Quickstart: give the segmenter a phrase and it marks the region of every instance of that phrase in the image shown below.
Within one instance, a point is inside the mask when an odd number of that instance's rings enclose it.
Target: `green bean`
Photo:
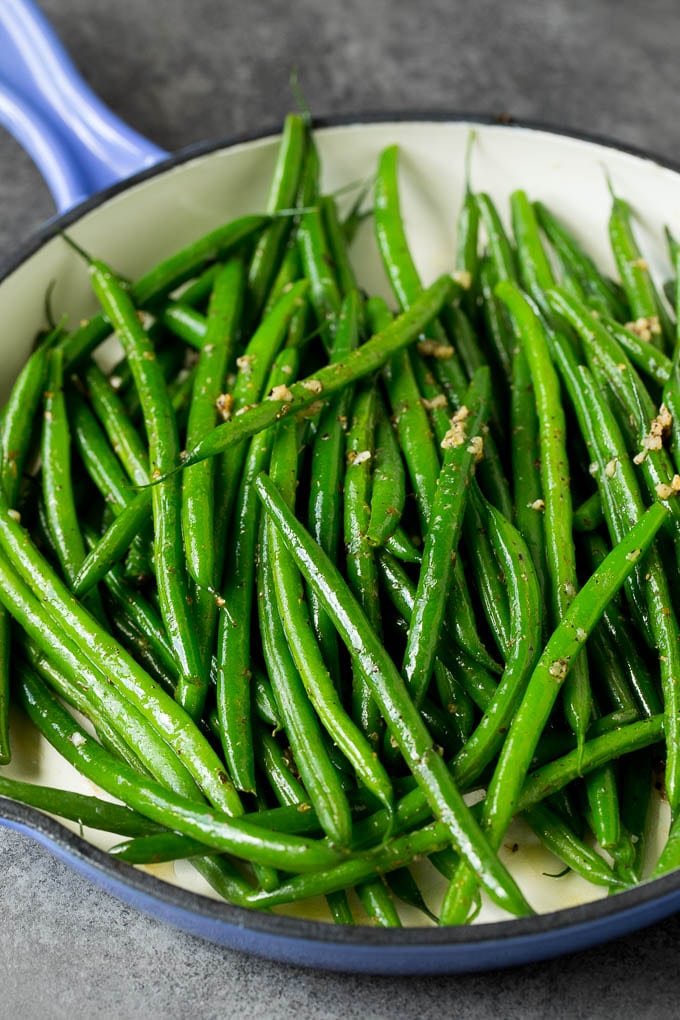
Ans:
[[[327,350],[332,350],[337,321],[341,309],[342,297],[335,273],[331,251],[326,234],[322,212],[318,207],[303,213],[298,227],[297,238],[304,274],[310,284],[310,300],[320,327],[322,339]]]
[[[676,468],[680,465],[680,344],[677,339],[680,334],[680,303],[677,298],[680,294],[680,244],[674,241],[671,246],[673,265],[676,281],[676,332],[673,356],[668,377],[664,384],[663,393],[663,402],[668,409],[672,417],[671,440],[671,450]]]
[[[11,516],[4,498],[0,493],[0,545],[18,573],[42,602],[45,614],[52,617],[65,635],[75,640],[83,655],[118,685],[130,702],[146,715],[153,728],[181,753],[182,759],[201,789],[212,802],[230,812],[239,813],[241,806],[224,772],[223,765],[182,708],[155,685],[147,675],[76,601],[32,543],[24,530]]]
[[[406,496],[405,471],[397,438],[384,406],[380,404],[376,426],[375,459],[372,484],[370,516],[365,538],[369,545],[377,547],[381,546],[393,535],[402,515]]]
[[[453,728],[457,744],[456,750],[465,743],[474,727],[475,715],[473,703],[466,693],[463,686],[450,670],[440,661],[436,660],[433,668],[439,703],[446,714]]]
[[[629,835],[622,829],[617,777],[613,765],[606,763],[591,771],[583,778],[589,810],[589,824],[597,843],[610,854],[619,865],[628,865],[632,863],[633,851]],[[599,707],[595,698],[593,704],[595,716],[599,715]]]
[[[480,291],[486,340],[490,355],[489,359],[500,381],[498,388],[502,401],[506,382],[511,378],[512,364],[512,354],[514,347],[514,339],[506,311],[496,297],[495,290],[497,283],[502,279],[488,254],[482,258],[480,266]],[[503,405],[500,409],[501,420],[505,415]]]
[[[374,445],[376,388],[368,383],[357,391],[352,402],[350,422],[346,437],[346,465],[343,490],[344,502],[344,525],[345,571],[350,586],[375,631],[381,633],[381,622],[378,592],[378,577],[374,550],[365,539],[370,517],[370,506]],[[378,746],[382,727],[380,712],[361,671],[352,665],[352,716],[374,748]]]
[[[339,220],[336,200],[331,196],[322,196],[319,201],[325,232],[330,250],[340,292],[344,296],[358,289],[357,279],[348,254],[348,242]]]
[[[272,396],[219,426],[197,446],[185,453],[177,470],[223,452],[276,422],[282,417],[306,408],[322,399],[326,399],[351,383],[370,374],[383,367],[387,361],[416,338],[428,322],[435,316],[449,295],[452,285],[451,279],[444,276],[437,279],[408,310],[398,317],[387,327],[341,361],[324,366],[308,377],[292,385],[284,400]]]
[[[207,321],[206,340],[195,373],[185,441],[192,445],[198,442],[215,426],[217,419],[217,403],[234,349],[244,283],[244,271],[241,261],[231,260],[218,272],[210,299]],[[214,482],[214,463],[204,462],[189,469],[182,477],[182,528],[187,566],[192,583],[191,597],[196,607],[201,649],[205,657],[211,644],[217,611],[214,593],[219,581],[213,538],[215,529]]]
[[[472,376],[477,369],[488,363],[486,355],[480,345],[479,339],[473,327],[471,320],[462,308],[456,304],[450,304],[443,311],[441,318],[449,343],[457,350],[468,378]],[[496,413],[494,409],[494,418]]]
[[[73,391],[68,394],[67,405],[73,443],[88,474],[101,494],[105,503],[117,514],[130,503],[134,495],[129,486],[129,482],[126,472],[110,446],[104,432],[91,409],[77,391]]]
[[[399,524],[392,534],[384,541],[384,550],[399,560],[404,563],[419,564],[422,559],[422,554],[416,543],[421,543],[420,536],[415,536],[409,537]]]
[[[544,304],[543,294],[555,285],[554,275],[540,238],[538,223],[534,208],[523,190],[515,190],[510,197],[513,230],[515,239],[517,258],[519,266],[519,277],[524,288],[540,306]]]
[[[450,631],[444,623],[443,638],[437,650],[442,663],[451,671],[475,704],[485,710],[493,697],[496,687],[494,680],[485,670],[463,652],[456,649]],[[416,587],[397,561],[385,550],[380,554],[378,562],[384,587],[389,599],[403,618],[409,622],[413,609]]]
[[[625,887],[626,883],[617,877],[601,856],[571,832],[567,826],[562,823],[556,813],[549,808],[544,802],[526,810],[525,816],[529,824],[546,848],[560,859],[572,870],[594,884],[614,890]]]
[[[647,262],[642,256],[633,232],[631,211],[627,202],[615,194],[610,184],[612,204],[608,227],[611,247],[631,311],[632,319],[646,319],[649,323],[652,345],[663,350],[664,346],[672,343],[674,330],[668,312],[653,283]]]
[[[161,620],[152,604],[135,588],[127,580],[119,567],[114,566],[107,573],[103,579],[107,594],[116,610],[116,618],[126,616],[135,628],[140,637],[149,647],[159,665],[159,671],[166,681],[171,677],[173,688],[178,671],[178,667],[171,648],[164,631]]]
[[[487,509],[490,505],[483,497],[476,486],[473,486],[463,526],[463,544],[468,553],[482,607],[501,660],[504,662],[509,647],[510,613],[505,585],[492,549],[489,533],[490,528],[495,527],[495,519],[488,516]]]
[[[573,600],[578,582],[572,533],[572,507],[570,485],[570,472],[566,447],[566,422],[560,396],[559,379],[550,357],[547,341],[538,316],[526,298],[508,281],[501,281],[495,291],[514,318],[532,378],[539,426],[540,469],[543,491],[545,548],[553,626],[562,618]],[[581,656],[570,671],[570,678],[564,686],[564,713],[580,744],[584,740],[591,713],[590,689],[586,656]],[[537,269],[536,286],[540,285]]]
[[[599,321],[621,346],[635,366],[655,383],[664,385],[670,377],[673,362],[665,354],[632,331],[609,317],[601,315]],[[646,335],[647,331],[644,326],[641,332]]]
[[[335,924],[351,925],[355,924],[354,919],[345,890],[339,890],[329,894],[326,898],[328,906]]]
[[[160,827],[131,809],[96,797],[22,781],[0,775],[0,795],[58,817],[77,822],[86,827],[130,837],[142,837],[157,833]]]
[[[297,114],[289,114],[285,120],[266,207],[269,214],[294,207],[301,178],[308,137],[308,130],[304,118]],[[248,284],[249,296],[248,305],[250,322],[256,321],[272,284],[292,223],[290,219],[280,217],[274,219],[259,236],[252,257],[248,273]]]
[[[516,256],[495,205],[489,194],[481,193],[475,196],[481,220],[487,237],[489,256],[481,261],[480,278],[487,333],[498,364],[508,379],[511,371],[511,355],[514,344],[512,333],[506,312],[499,303],[494,293],[495,284],[502,280],[515,282],[519,280]]]
[[[243,901],[251,887],[250,883],[244,880],[236,866],[224,856],[203,856],[205,857],[192,859],[192,865],[216,892],[227,901],[237,904]]]
[[[271,526],[263,520],[260,539],[261,547],[258,569],[258,607],[264,655],[279,710],[299,772],[324,830],[333,842],[340,846],[349,844],[352,826],[350,809],[338,775],[330,761],[323,744],[320,727],[289,651],[278,612],[271,611],[276,604],[270,542],[272,537]]]
[[[174,476],[163,480],[152,488],[152,499],[156,576],[162,616],[180,666],[176,697],[194,719],[200,715],[207,691],[206,678],[193,618],[189,610],[186,574],[182,548],[180,508],[180,479]],[[116,331],[130,363],[143,410],[148,441],[152,477],[166,473],[177,460],[179,447],[176,422],[162,374],[155,360],[155,353],[138,317],[130,296],[105,264],[96,260],[89,260],[90,279],[95,293]]]
[[[660,487],[669,482],[674,472],[670,458],[661,445],[662,435],[656,434],[665,428],[663,410],[658,421],[655,404],[624,351],[602,326],[590,314],[588,309],[557,289],[549,295],[551,306],[570,323],[579,335],[590,366],[596,378],[610,387],[622,408],[640,450],[633,461],[640,466],[650,498],[655,499]],[[668,507],[671,512],[673,531],[677,536],[680,526],[680,506],[671,500]]]
[[[641,712],[647,716],[659,714],[662,709],[655,681],[650,675],[646,664],[643,660],[639,650],[640,641],[636,634],[631,631],[631,623],[614,599],[604,612],[598,629],[602,631],[606,647],[625,674],[625,681]],[[587,547],[592,567],[594,570],[604,558],[609,550],[607,543],[596,535],[589,535],[587,541]]]
[[[194,308],[179,301],[171,301],[158,310],[156,321],[164,326],[176,337],[200,352],[206,344],[207,325],[205,316]]]
[[[9,729],[9,710],[11,679],[11,633],[9,616],[3,606],[0,610],[0,764],[7,764],[11,761],[12,753]]]
[[[555,340],[553,346],[557,361],[579,421],[579,425],[598,466],[596,476],[610,533],[614,539],[622,537],[643,512],[644,507],[623,441],[611,413],[601,398],[587,369],[583,366],[575,366],[568,350],[562,342]],[[674,806],[680,798],[680,758],[676,736],[680,720],[679,694],[676,679],[680,672],[680,651],[677,640],[677,625],[673,611],[668,583],[658,549],[650,550],[646,570],[637,577],[635,587],[627,589],[630,596],[644,600],[637,614],[645,630],[650,631],[653,645],[658,649],[668,752],[666,778],[669,800]],[[614,471],[606,466],[613,463]]]
[[[209,265],[197,275],[175,289],[174,297],[187,307],[195,307],[204,306],[213,288],[216,276],[220,268],[220,263],[216,262]]]
[[[566,755],[577,746],[572,731],[554,729],[545,731],[540,739],[532,760],[532,768],[537,768],[553,760],[561,755]],[[640,716],[636,709],[616,710],[593,720],[588,731],[588,739],[592,740],[615,729],[619,729],[639,720]]]
[[[596,530],[604,521],[604,514],[599,493],[597,489],[593,494],[583,501],[579,506],[574,509],[572,523],[574,532],[590,532]]]
[[[445,822],[455,845],[470,863],[482,883],[494,900],[515,913],[525,913],[528,909],[523,897],[499,860],[488,852],[470,815],[442,760],[438,755],[402,680],[335,566],[297,523],[269,479],[260,474],[256,486],[272,526],[277,528],[306,580],[317,589],[344,642],[359,661],[388,727],[412,773],[424,791],[433,809]]]
[[[11,507],[17,505],[21,479],[29,452],[35,423],[39,418],[38,411],[42,401],[47,374],[47,362],[49,349],[60,334],[60,330],[54,332],[32,353],[15,381],[4,409],[2,427],[0,431],[0,484]],[[9,731],[9,701],[10,691],[11,643],[9,618],[3,607],[0,611],[0,764],[7,764],[11,759],[11,747]]]
[[[470,185],[470,166],[471,144],[475,134],[471,133],[466,154],[466,187],[456,223],[456,270],[457,278],[463,289],[462,300],[468,315],[474,315],[478,289],[478,276],[479,256],[478,252],[479,234],[479,209]]]
[[[156,776],[186,795],[196,797],[198,792],[179,757],[173,754],[161,736],[156,733],[141,713],[126,700],[125,695],[107,681],[106,675],[94,665],[80,656],[77,644],[59,629],[59,624],[41,611],[40,602],[20,579],[5,558],[1,556],[2,587],[1,598],[7,609],[20,624],[28,638],[22,642],[24,653],[60,692],[97,723],[101,721],[118,734],[134,753],[137,759]],[[76,683],[68,677],[78,677]]]
[[[615,320],[623,321],[629,316],[625,297],[611,281],[602,276],[594,262],[577,241],[543,203],[535,202],[534,208],[541,228],[552,245],[564,273],[575,280],[579,289],[586,297],[588,302],[600,314],[608,316]]]
[[[80,727],[28,670],[21,670],[18,679],[18,692],[25,711],[40,731],[62,756],[99,787],[151,820],[163,825],[169,823],[174,830],[203,842],[210,849],[226,852],[253,862],[294,871],[313,871],[338,861],[343,855],[325,843],[294,836],[284,836],[241,819],[231,818],[215,809],[173,794],[151,780],[146,780],[121,763],[117,762]]]
[[[605,607],[633,569],[636,562],[645,554],[667,515],[666,507],[659,503],[651,506],[578,592],[547,644],[531,676],[523,698],[514,716],[488,788],[484,804],[481,824],[492,845],[498,848],[508,823],[518,805],[520,792],[537,743],[561,687],[577,654],[582,648]],[[462,864],[460,873],[447,892],[442,909],[442,923],[454,923],[467,915],[476,880],[467,864]]]
[[[407,866],[391,872],[386,876],[386,881],[391,893],[403,902],[421,912],[436,924],[439,918],[428,908],[421,891],[411,871]]]
[[[476,195],[476,201],[481,222],[486,232],[488,248],[500,280],[518,281],[518,274],[516,254],[509,240],[495,204],[489,195],[483,192]]]
[[[332,869],[286,880],[273,892],[254,891],[247,896],[247,901],[250,906],[268,907],[300,900],[317,895],[328,895],[334,891],[351,888],[373,876],[401,868],[415,859],[445,847],[450,838],[446,825],[435,823],[426,827],[391,840],[378,850],[342,863]]]
[[[142,308],[157,299],[162,298],[179,285],[189,279],[206,263],[225,257],[240,245],[265,228],[270,221],[270,216],[247,215],[217,228],[160,262],[136,281],[131,288],[131,298],[135,305]],[[66,337],[62,342],[65,350],[65,365],[69,366],[79,361],[94,350],[113,330],[105,312],[91,318],[86,324]]]
[[[422,286],[420,278],[410,253],[401,214],[398,182],[397,178],[399,154],[398,146],[392,145],[383,150],[380,156],[375,182],[374,200],[375,204],[374,213],[376,236],[392,288],[401,308],[405,309],[409,307]]]
[[[422,290],[421,280],[410,252],[401,213],[397,175],[399,151],[397,146],[389,146],[381,153],[375,185],[375,207],[374,214],[376,235],[384,266],[400,306],[404,310],[412,306]],[[446,335],[440,323],[432,319],[425,336],[435,339],[437,349],[441,343],[446,348],[447,366],[452,376],[457,391],[460,397],[467,386],[467,379],[454,349],[446,343]],[[399,372],[406,371],[399,362],[397,368]],[[456,285],[456,293],[460,292],[460,287]]]
[[[545,597],[546,577],[545,534],[540,509],[542,505],[542,490],[540,468],[539,427],[531,375],[527,358],[520,344],[513,351],[510,422],[512,435],[511,454],[514,507],[513,519],[528,547],[540,587],[542,601]]]
[[[94,723],[97,730],[111,734],[132,753],[142,772],[152,776],[169,789],[193,800],[201,801],[201,796],[181,760],[152,728],[140,712],[130,704],[116,688],[108,684],[104,675],[88,663],[83,663],[77,673],[78,654],[74,644],[59,634],[52,621],[44,621],[42,632],[34,623],[40,607],[17,577],[10,578],[11,568],[2,563],[3,601],[25,628],[28,638],[21,642],[22,651],[29,664],[53,690]],[[77,684],[73,680],[74,673],[80,679]]]
[[[663,717],[659,715],[642,721],[616,726],[586,741],[581,752],[575,749],[531,772],[526,778],[519,797],[517,812],[522,812],[563,790],[573,782],[600,765],[659,743],[663,738]],[[395,805],[393,831],[395,835],[428,821],[432,813],[422,790],[416,787],[399,799]],[[358,848],[371,846],[384,830],[387,815],[383,809],[363,821],[356,821],[354,828],[354,846]],[[438,822],[431,825],[432,839],[440,845],[445,841],[446,826]],[[483,801],[472,807],[473,814],[479,818],[483,809]],[[598,723],[605,723],[604,717],[593,726],[594,731]],[[430,846],[426,853],[439,848]]]
[[[577,749],[554,761],[533,770],[527,778],[518,801],[517,810],[522,811],[533,804],[538,803],[558,790],[562,789],[581,776],[607,762],[656,744],[663,740],[663,715],[656,715],[601,734],[585,743],[581,760]]]
[[[312,447],[310,468],[308,514],[309,528],[315,539],[333,559],[339,554],[343,526],[342,505],[342,485],[345,466],[344,456],[345,432],[350,411],[353,389],[349,386],[326,405],[321,413]],[[350,291],[343,300],[330,356],[331,362],[339,361],[359,345],[361,299],[357,291]],[[337,685],[340,680],[337,634],[311,589],[308,596],[311,617],[315,633],[328,668]]]
[[[441,630],[456,550],[466,504],[469,481],[480,449],[481,430],[485,424],[489,395],[489,370],[481,367],[475,375],[468,390],[464,405],[467,413],[454,418],[450,434],[442,442],[445,447],[444,459],[432,506],[406,648],[402,664],[402,672],[416,706],[421,703],[429,682]]]
[[[262,320],[248,342],[242,354],[237,361],[238,372],[225,409],[226,424],[240,419],[255,402],[263,398],[265,386],[276,355],[284,343],[293,316],[305,300],[309,285],[307,281],[301,280],[294,284],[280,298],[268,316]],[[217,492],[222,494],[221,503],[216,510],[216,541],[218,545],[224,541],[233,506],[233,499],[237,490],[235,479],[239,478],[248,447],[242,443],[226,451],[220,461],[216,482]],[[203,439],[206,443],[222,426],[207,433]]]
[[[33,430],[43,398],[47,373],[47,363],[51,342],[45,341],[32,354],[22,369],[13,386],[4,409],[2,428],[0,432],[0,480],[10,506],[15,506],[19,493],[19,487],[30,447]]]
[[[493,507],[487,505],[487,512],[495,524],[490,533],[494,551],[509,589],[510,625],[506,666],[498,686],[484,708],[484,715],[453,760],[453,775],[462,788],[467,788],[491,761],[500,748],[513,715],[522,697],[540,649],[541,637],[540,590],[527,547],[518,531]]]
[[[72,591],[81,598],[104,577],[108,570],[125,556],[134,538],[149,520],[152,498],[152,488],[148,487],[136,493],[125,508],[114,518],[100,539],[87,555],[73,581]]]
[[[179,833],[163,831],[130,839],[113,847],[108,851],[116,858],[135,865],[155,863],[200,857],[206,853],[206,845],[198,840]],[[296,811],[287,814],[283,826],[272,820],[272,811],[263,810],[243,816],[244,820],[253,825],[290,835],[305,835],[318,833],[319,826],[312,811]]]
[[[84,377],[88,397],[114,451],[119,458],[129,478],[143,486],[149,479],[149,458],[137,428],[130,420],[117,392],[97,364],[93,361],[85,368]]]
[[[447,613],[458,644],[474,659],[487,669],[500,672],[501,668],[492,658],[479,636],[477,623],[471,605],[471,601],[466,578],[460,558],[456,557],[453,564],[453,572],[450,579],[450,596],[448,602]],[[440,446],[453,429],[454,434],[460,425],[459,418],[450,419],[444,393],[426,370],[423,360],[415,357],[413,364],[424,405],[428,407],[433,429]],[[468,410],[464,405],[465,394],[457,414],[465,416]],[[484,457],[477,465],[477,471],[481,470],[484,463]],[[486,431],[483,440],[485,444],[489,438]],[[504,592],[499,598],[502,603],[505,597]],[[476,480],[472,488],[477,488]],[[474,555],[477,549],[472,549]],[[474,565],[480,567],[478,562]]]
[[[373,923],[382,927],[401,927],[401,922],[397,911],[387,889],[380,878],[358,884],[356,890],[358,896],[369,918]]]
[[[293,774],[288,760],[274,737],[262,725],[255,725],[254,730],[254,735],[258,752],[258,761],[266,775],[275,797],[281,805],[299,804],[305,800],[305,790]]]
[[[226,560],[229,564],[221,588],[226,610],[220,614],[217,641],[216,664],[216,694],[221,741],[226,763],[237,787],[251,792],[255,790],[255,765],[251,728],[251,679],[252,675],[251,620],[256,570],[256,557],[259,526],[259,504],[252,484],[259,471],[268,466],[273,440],[272,430],[261,433],[252,440],[245,461],[235,500],[232,530]],[[298,356],[294,349],[285,348],[279,354],[271,370],[267,384],[270,388],[288,384],[297,372]]]
[[[619,661],[619,654],[615,646],[610,644],[602,620],[596,628],[591,638],[589,652],[599,683],[600,689],[606,694],[608,703],[615,706],[615,710],[633,712],[636,717],[640,715],[636,701],[628,686],[626,677]]]
[[[373,215],[373,208],[365,209],[361,208],[371,187],[371,180],[362,185],[352,205],[342,221],[341,226],[344,237],[347,244],[351,244],[355,237],[359,228],[364,221]]]
[[[68,426],[63,388],[63,354],[59,347],[49,352],[41,449],[43,496],[49,528],[54,546],[58,554],[63,574],[68,581],[72,581],[85,557],[85,549],[78,523],[71,478],[71,438]]]

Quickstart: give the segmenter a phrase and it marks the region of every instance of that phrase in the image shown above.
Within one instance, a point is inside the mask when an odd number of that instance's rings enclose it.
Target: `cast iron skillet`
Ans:
[[[59,214],[20,249],[0,279],[0,320],[4,324],[0,390],[11,383],[43,318],[41,294],[56,279],[55,305],[78,317],[92,311],[82,271],[57,235],[66,227],[84,244],[132,275],[226,217],[261,207],[276,148],[276,131],[205,143],[170,156],[122,124],[86,87],[33,0],[4,0],[0,12],[0,119],[31,153],[51,189]],[[461,928],[348,928],[315,921],[239,909],[125,865],[46,815],[0,797],[0,823],[32,837],[88,879],[127,902],[186,931],[220,944],[274,959],[329,969],[399,974],[463,972],[522,963],[570,952],[642,928],[680,908],[680,872],[610,897],[517,920],[504,920]],[[410,114],[326,120],[317,124],[317,138],[328,174],[327,188],[370,174],[382,146],[397,141],[402,151],[405,214],[420,267],[426,279],[450,266],[451,224],[462,183],[463,150],[472,124],[476,127],[475,185],[502,201],[514,187],[522,186],[587,231],[589,249],[606,261],[604,224],[608,205],[603,166],[639,212],[643,230],[680,214],[680,173],[669,164],[610,142],[530,124],[501,124],[485,116]],[[41,745],[37,750],[21,732],[11,774],[52,785],[79,784],[72,774],[61,775]],[[386,289],[369,238],[358,244],[359,271],[373,289]],[[652,260],[663,257],[651,244]]]

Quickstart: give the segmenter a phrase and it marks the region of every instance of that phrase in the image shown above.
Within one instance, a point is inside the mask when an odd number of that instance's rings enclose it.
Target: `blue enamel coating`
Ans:
[[[33,0],[2,0],[0,10],[0,121],[31,155],[50,189],[59,213],[63,213],[88,196],[166,158],[167,153],[124,124],[103,104],[82,79],[53,30]]]
[[[338,971],[401,975],[461,973],[520,965],[584,949],[659,921],[680,909],[680,888],[672,876],[615,897],[615,902],[605,900],[541,917],[454,929],[413,928],[387,931],[368,927],[347,928],[272,915],[253,913],[180,890],[109,857],[41,813],[0,798],[0,824],[30,837],[94,884],[130,905],[184,931],[223,946],[286,963]]]

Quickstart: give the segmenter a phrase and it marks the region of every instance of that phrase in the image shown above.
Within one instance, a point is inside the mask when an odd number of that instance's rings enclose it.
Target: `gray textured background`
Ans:
[[[294,65],[316,114],[429,109],[511,113],[610,136],[680,161],[680,119],[678,115],[677,4],[672,0],[639,3],[601,0],[547,0],[540,2],[489,0],[362,0],[327,5],[322,0],[252,1],[212,0],[43,0],[42,4],[92,86],[123,118],[167,149],[279,122],[290,104],[288,77]],[[0,1018],[71,1017],[88,1012],[102,1018],[262,1017],[403,1018],[482,1018],[677,1016],[679,920],[672,920],[611,945],[557,961],[511,971],[451,978],[397,980],[306,972],[253,959],[207,945],[146,918],[96,890],[24,838],[0,830]],[[36,172],[14,143],[2,133],[0,143],[0,262],[53,211],[50,199]]]

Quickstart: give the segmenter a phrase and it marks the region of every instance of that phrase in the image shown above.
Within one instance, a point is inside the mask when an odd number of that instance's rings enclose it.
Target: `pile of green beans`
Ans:
[[[379,157],[373,201],[343,216],[337,198],[321,191],[319,157],[308,120],[293,113],[286,120],[265,212],[223,224],[130,283],[70,237],[101,311],[72,332],[62,322],[41,334],[4,407],[0,429],[0,763],[0,794],[121,838],[110,852],[130,865],[190,860],[204,880],[233,904],[266,910],[323,896],[335,924],[401,925],[400,904],[419,912],[423,923],[462,924],[478,915],[483,895],[514,917],[541,909],[511,875],[501,848],[516,815],[558,862],[552,882],[571,872],[611,893],[680,866],[680,428],[679,245],[669,236],[672,285],[657,286],[636,240],[634,211],[613,190],[609,234],[619,281],[608,278],[550,209],[518,190],[510,197],[508,223],[489,195],[474,192],[469,166],[449,272],[424,287],[412,256],[400,201],[399,150],[393,145]],[[65,759],[116,802],[13,780],[10,702]],[[354,233],[372,225],[395,305],[363,292],[350,255]],[[671,829],[661,853],[649,837],[659,818],[659,788],[670,809]],[[107,374],[98,362],[98,347],[115,332],[122,360]],[[445,892],[435,903],[423,880],[423,857],[441,874]]]

